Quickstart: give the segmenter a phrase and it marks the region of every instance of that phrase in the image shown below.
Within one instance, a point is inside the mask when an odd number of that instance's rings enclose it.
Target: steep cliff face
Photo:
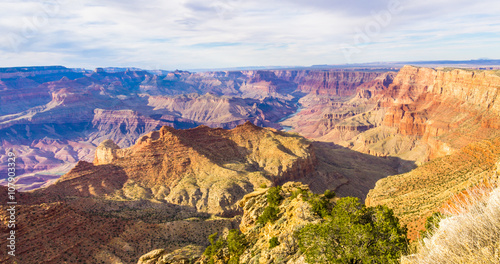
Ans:
[[[338,72],[323,72],[324,82],[318,80],[314,83],[308,83],[303,85],[303,91],[310,91],[307,95],[298,100],[302,107],[301,111],[295,116],[281,123],[284,125],[293,127],[293,130],[302,134],[307,137],[318,138],[323,141],[332,141],[337,143],[349,139],[370,127],[378,125],[381,121],[380,118],[366,122],[366,114],[378,109],[377,100],[380,96],[381,92],[391,83],[394,73],[381,73],[347,72],[338,71]],[[310,82],[315,79],[308,77]],[[360,131],[356,133],[349,133],[353,131]],[[317,72],[314,76],[319,77]],[[357,116],[359,115],[365,115],[365,117]]]
[[[371,89],[367,86],[360,87],[357,96],[349,102],[355,101],[365,105],[374,104],[374,107],[351,117],[345,116],[344,120],[355,119],[366,113],[376,117],[359,123],[363,129],[363,125],[373,125],[363,132],[355,134],[351,132],[343,133],[332,130],[329,135],[321,136],[322,140],[332,141],[353,149],[380,156],[394,155],[407,159],[414,160],[421,164],[431,159],[449,154],[477,140],[490,139],[498,135],[498,102],[497,95],[500,89],[500,77],[492,72],[485,71],[453,70],[438,70],[404,66],[392,81],[388,79],[374,83]],[[340,124],[342,118],[335,122]],[[375,87],[386,87],[380,89]],[[363,98],[372,98],[367,100]]]
[[[97,146],[103,139],[110,139],[118,145],[122,147],[128,147],[134,144],[139,137],[144,134],[151,131],[157,130],[166,125],[174,126],[174,122],[172,121],[154,119],[150,117],[144,116],[132,110],[113,110],[95,109],[92,124],[94,131],[88,135],[87,141]]]
[[[303,108],[298,114],[282,123],[305,136],[323,141],[333,142],[352,149],[379,156],[393,155],[416,161],[420,164],[434,158],[449,154],[474,141],[492,138],[499,134],[498,129],[499,124],[498,99],[500,77],[495,72],[460,70],[438,70],[405,66],[397,73],[387,73],[381,74],[369,73],[323,72],[323,87],[318,80],[315,85],[309,85],[304,80],[317,80],[321,72],[316,72],[301,79],[296,76],[292,78],[301,80],[298,89],[310,93],[299,100]],[[336,84],[343,89],[332,88]],[[309,89],[300,87],[314,87]]]
[[[498,118],[500,101],[497,97],[500,89],[500,77],[486,71],[470,71],[454,69],[450,71],[436,70],[406,66],[398,73],[392,85],[388,87],[384,100],[389,104],[389,109],[384,120],[384,125],[398,128],[398,133],[405,135],[415,135],[421,137],[423,141],[431,146],[430,158],[436,157],[451,153],[450,150],[458,149],[476,140],[486,139],[497,135]]]
[[[243,71],[242,73],[246,76],[247,80],[239,86],[239,90],[244,97],[249,97],[262,98],[270,96],[290,99],[294,98],[290,95],[297,89],[297,83],[293,82],[293,81],[286,78],[279,77],[282,76],[280,71]]]

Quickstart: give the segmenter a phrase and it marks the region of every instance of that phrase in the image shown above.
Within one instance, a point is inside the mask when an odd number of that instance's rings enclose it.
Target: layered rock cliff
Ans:
[[[303,125],[295,130],[307,136],[337,143],[355,150],[379,156],[391,155],[415,161],[421,164],[431,159],[449,154],[477,140],[490,139],[499,135],[498,129],[499,119],[497,95],[500,89],[500,76],[491,71],[478,71],[455,69],[444,69],[438,70],[405,66],[395,76],[386,74],[377,78],[373,81],[359,86],[355,97],[343,102],[318,101],[316,107],[313,101],[306,102],[310,105],[295,117],[297,125]]]
[[[329,84],[325,81],[322,89],[318,90],[314,89],[308,94],[300,99],[299,102],[303,108],[297,115],[283,122],[284,125],[293,127],[293,131],[298,132],[307,137],[316,138],[322,141],[326,141],[340,143],[350,139],[362,132],[373,127],[378,126],[382,123],[384,112],[377,103],[382,93],[392,81],[394,74],[391,72],[387,73],[339,72],[335,72],[325,76],[335,77],[341,79]],[[330,87],[334,84],[338,86],[334,88]]]
[[[360,72],[338,71],[313,71],[302,79],[298,87],[299,91],[309,94],[334,96],[346,98],[356,94],[357,88],[361,85],[372,81],[378,77],[381,73],[371,72]]]
[[[430,158],[438,157],[450,153],[474,141],[493,137],[498,134],[498,120],[500,100],[496,97],[500,89],[500,76],[487,71],[449,70],[437,70],[405,66],[398,74],[385,93],[384,104],[388,104],[388,109],[384,121],[384,125],[397,128],[400,134],[420,137],[422,141],[430,145]]]

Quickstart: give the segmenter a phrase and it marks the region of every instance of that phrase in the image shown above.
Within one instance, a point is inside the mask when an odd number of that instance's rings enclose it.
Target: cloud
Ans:
[[[296,65],[329,64],[356,62],[420,59],[424,60],[455,59],[482,57],[500,58],[500,51],[494,47],[500,27],[500,3],[490,0],[475,3],[459,0],[374,0],[356,1],[324,0],[311,1],[301,0],[257,0],[253,1],[233,0],[202,1],[198,0],[153,0],[145,2],[116,0],[86,0],[80,1],[58,0],[34,1],[3,1],[0,15],[0,50],[1,66],[60,64],[74,67],[121,66],[170,69],[189,68],[225,67],[252,65]],[[387,14],[391,1],[397,1],[402,8],[400,12],[392,13],[387,23],[381,23],[376,14]],[[346,57],[346,47],[355,48],[350,57]]]

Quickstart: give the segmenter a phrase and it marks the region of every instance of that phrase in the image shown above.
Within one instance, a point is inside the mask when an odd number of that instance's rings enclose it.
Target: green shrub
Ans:
[[[281,186],[275,186],[277,187],[272,187],[268,190],[267,199],[268,204],[272,206],[279,206],[280,202],[284,199],[283,198],[280,193],[281,191]]]
[[[326,221],[316,224],[308,224],[297,233],[300,249],[304,254],[308,263],[397,263],[401,254],[407,250],[406,228],[401,228],[398,220],[390,209],[380,206],[368,208],[360,204],[358,198],[347,197],[339,200],[332,209],[330,215],[326,215]]]
[[[315,195],[317,194],[312,194],[310,200],[309,198],[308,202],[311,206],[311,210],[317,215],[324,218],[325,217],[329,215],[331,210],[332,210],[333,204],[325,196]]]
[[[226,246],[226,242],[221,238],[217,239],[217,242],[215,239],[217,238],[218,234],[217,232],[208,237],[208,239],[211,245],[210,245],[205,249],[204,254],[205,255],[209,258],[209,264],[214,264],[215,262],[214,258],[218,253],[218,252]]]
[[[264,225],[269,222],[273,223],[277,220],[279,219],[278,215],[280,211],[278,207],[281,202],[283,198],[280,193],[281,191],[281,186],[275,186],[277,187],[272,187],[268,190],[267,197],[268,206],[264,209],[263,213],[258,217],[257,222],[258,223],[260,223]]]
[[[247,243],[244,233],[243,235],[239,230],[233,229],[228,232],[227,241],[228,250],[230,255],[229,264],[235,263],[235,264],[239,263],[239,259],[245,250]]]
[[[280,244],[277,237],[272,237],[269,241],[269,248],[271,249],[279,245]]]
[[[229,253],[229,257],[228,264],[235,264],[239,263],[239,259],[245,250],[247,245],[246,237],[240,231],[236,229],[230,230],[226,239],[219,237],[216,242],[215,240],[219,233],[215,233],[209,236],[208,239],[211,245],[207,247],[204,253],[208,258],[208,264],[214,264],[216,259],[221,251],[225,248],[227,248]]]
[[[296,188],[298,189],[292,193],[291,198],[291,199],[295,199],[299,194],[302,194],[302,200],[305,201],[309,198],[309,196],[311,193],[306,190],[300,188]]]
[[[324,195],[325,198],[330,199],[334,198],[336,195],[334,191],[330,190],[325,190]]]
[[[278,219],[280,218],[278,216],[279,212],[279,208],[275,206],[271,206],[271,205],[267,207],[266,207],[261,215],[258,217],[257,222],[258,223],[260,223],[264,225],[269,222],[273,223]]]

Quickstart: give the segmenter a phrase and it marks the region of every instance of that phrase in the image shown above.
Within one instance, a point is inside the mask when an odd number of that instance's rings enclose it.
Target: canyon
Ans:
[[[319,194],[331,189],[339,196],[355,196],[368,206],[387,205],[409,230],[409,239],[417,240],[427,217],[440,210],[462,192],[483,186],[498,186],[500,133],[500,72],[495,70],[439,69],[405,66],[398,71],[354,70],[247,70],[191,73],[186,71],[152,72],[136,69],[97,69],[93,71],[51,66],[0,69],[0,140],[3,150],[0,154],[0,174],[7,175],[7,152],[12,149],[16,154],[17,187],[23,192],[19,193],[20,247],[21,263],[77,263],[85,258],[97,263],[131,263],[187,253],[199,256],[208,243],[207,236],[215,232],[224,233],[239,226],[243,233],[248,229],[248,213],[262,212],[254,197],[263,205],[265,188],[278,185],[297,186]],[[289,227],[276,225],[273,230],[262,230],[267,238],[256,244],[267,245],[269,233],[276,235]],[[7,212],[2,209],[2,240],[6,233]],[[296,261],[301,257],[285,254],[281,257]],[[271,258],[277,257],[265,249],[262,257]],[[7,199],[5,186],[0,188],[2,199]],[[297,207],[306,208],[307,204],[295,201]],[[84,223],[97,223],[92,229]],[[6,179],[0,179],[0,185],[6,185]],[[253,255],[245,255],[243,259],[250,260]],[[300,226],[304,219],[295,219]]]
[[[104,141],[96,148],[94,162],[79,161],[76,166],[50,186],[17,194],[17,209],[18,261],[24,263],[77,263],[82,260],[88,263],[134,263],[143,255],[154,249],[162,249],[166,252],[181,250],[187,246],[202,248],[208,246],[207,236],[213,233],[238,228],[244,208],[238,202],[249,193],[272,186],[294,181],[316,192],[323,192],[327,189],[335,189],[342,185],[348,185],[353,194],[367,193],[375,181],[397,173],[400,165],[398,159],[379,158],[345,149],[317,144],[298,135],[256,126],[249,121],[230,130],[205,126],[183,130],[165,126],[140,137],[136,144],[128,148],[121,148],[110,139]],[[8,215],[5,205],[0,205],[1,238],[6,240]],[[7,187],[1,186],[1,199],[7,200]],[[370,180],[358,183],[353,181],[369,175]],[[0,255],[0,261],[6,261],[8,256]]]
[[[233,128],[249,120],[256,125],[281,129],[282,125],[278,121],[294,113],[298,107],[297,100],[307,93],[343,98],[355,93],[355,87],[376,77],[378,73],[347,72],[340,71],[288,70],[191,73],[183,71],[153,73],[136,69],[119,71],[101,68],[91,71],[70,69],[60,66],[44,67],[5,68],[0,77],[2,82],[0,115],[0,135],[2,147],[16,149],[18,158],[17,173],[24,178],[21,190],[28,190],[50,185],[53,177],[63,175],[80,160],[91,161],[97,146],[106,139],[112,139],[121,147],[128,147],[134,144],[140,136],[166,125],[176,128],[191,128],[201,125],[213,127]],[[5,153],[0,153],[0,161],[5,161]],[[0,172],[5,172],[6,168],[2,162]]]

